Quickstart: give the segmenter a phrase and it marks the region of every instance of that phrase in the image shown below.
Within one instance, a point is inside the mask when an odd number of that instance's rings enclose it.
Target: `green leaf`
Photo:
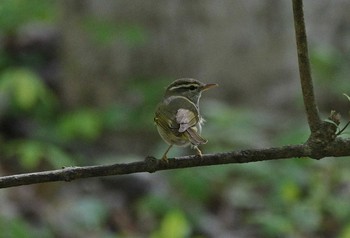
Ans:
[[[350,224],[347,224],[344,228],[339,237],[342,238],[350,238]]]
[[[5,218],[1,217],[0,216],[0,221],[1,237],[17,237],[30,238],[35,237],[35,236],[30,228],[29,224],[28,224],[23,220],[17,218],[9,220]]]
[[[300,189],[298,185],[295,181],[291,180],[287,180],[289,181],[284,182],[281,187],[281,196],[282,198],[285,202],[290,204],[296,202],[300,199],[300,195],[301,193]]]
[[[22,166],[27,169],[32,169],[36,167],[44,156],[44,152],[42,147],[39,142],[33,141],[23,141],[18,144],[17,152]]]
[[[74,166],[75,164],[72,158],[68,156],[65,152],[58,147],[52,144],[44,142],[33,140],[16,140],[7,144],[5,148],[5,153],[11,157],[15,157],[19,159],[21,165],[26,169],[34,169],[43,160],[47,160],[52,166],[56,168],[60,168],[64,166]]]
[[[188,237],[190,231],[190,227],[187,220],[185,216],[181,211],[177,210],[173,210],[168,213],[165,216],[161,223],[159,230],[158,230],[151,235],[152,238],[179,238]]]
[[[51,21],[57,16],[56,12],[55,5],[53,0],[33,0],[29,1],[25,0],[0,0],[0,31],[11,32],[16,31],[18,27],[22,25],[31,21]]]
[[[28,110],[34,107],[39,100],[44,100],[48,94],[48,92],[45,86],[39,77],[35,73],[30,70],[22,68],[16,68],[5,71],[0,77],[0,91],[9,97],[13,102],[18,107],[23,110]]]
[[[100,134],[102,132],[103,126],[102,120],[98,111],[89,109],[84,109],[69,113],[61,117],[58,123],[57,129],[57,133],[65,140],[71,140],[77,138],[79,139],[92,140],[96,139]]]

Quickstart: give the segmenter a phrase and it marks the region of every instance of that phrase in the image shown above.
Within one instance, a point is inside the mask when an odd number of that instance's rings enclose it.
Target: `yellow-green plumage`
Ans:
[[[197,146],[207,143],[207,140],[200,136],[203,120],[199,112],[199,100],[202,92],[216,85],[217,84],[204,84],[197,80],[184,78],[176,80],[168,86],[163,100],[157,107],[154,120],[157,126],[158,131],[163,140],[170,145],[168,149],[163,156],[163,159],[167,159],[166,155],[172,146],[172,145],[183,146],[192,145],[201,156],[201,153]]]

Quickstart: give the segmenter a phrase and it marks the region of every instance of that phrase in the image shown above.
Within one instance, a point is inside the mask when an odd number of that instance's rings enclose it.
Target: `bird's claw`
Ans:
[[[202,154],[203,155],[201,151],[198,147],[195,147],[197,155],[198,156],[201,158],[202,158]]]
[[[169,161],[166,155],[164,155],[161,160],[162,162],[168,164],[169,162]]]

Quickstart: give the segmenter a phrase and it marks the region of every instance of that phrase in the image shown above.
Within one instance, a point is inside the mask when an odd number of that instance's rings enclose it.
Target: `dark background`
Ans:
[[[196,1],[164,0],[160,1],[86,0],[1,0],[0,5],[0,175],[58,169],[64,166],[80,166],[139,161],[150,155],[160,157],[167,147],[160,138],[153,124],[154,109],[162,97],[165,87],[177,78],[192,77],[207,83],[219,83],[219,87],[204,93],[201,102],[201,112],[207,121],[202,135],[210,141],[200,149],[205,153],[210,153],[303,143],[309,135],[299,82],[291,1],[268,0],[210,1]],[[348,158],[329,158],[318,161],[299,158],[288,160],[184,169],[171,171],[79,180],[68,183],[59,182],[18,187],[0,190],[0,237],[289,237],[350,237],[350,162]],[[349,74],[350,50],[350,1],[305,1],[304,8],[315,91],[322,118],[326,118],[332,109],[343,114],[342,126],[349,120],[349,102],[342,94],[350,94]],[[171,149],[170,157],[194,153],[189,148]]]

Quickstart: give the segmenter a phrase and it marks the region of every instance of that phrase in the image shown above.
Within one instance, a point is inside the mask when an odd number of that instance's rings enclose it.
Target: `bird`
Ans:
[[[207,143],[207,140],[201,136],[202,127],[204,120],[200,113],[199,104],[202,92],[218,86],[216,83],[210,83],[206,84],[201,82],[198,80],[190,78],[181,78],[174,81],[166,88],[164,96],[161,102],[157,106],[154,119],[158,132],[162,138],[169,146],[162,157],[162,161],[168,161],[167,154],[174,145],[183,147],[191,145],[192,148],[196,150],[197,154],[201,157],[202,153],[198,146]]]

